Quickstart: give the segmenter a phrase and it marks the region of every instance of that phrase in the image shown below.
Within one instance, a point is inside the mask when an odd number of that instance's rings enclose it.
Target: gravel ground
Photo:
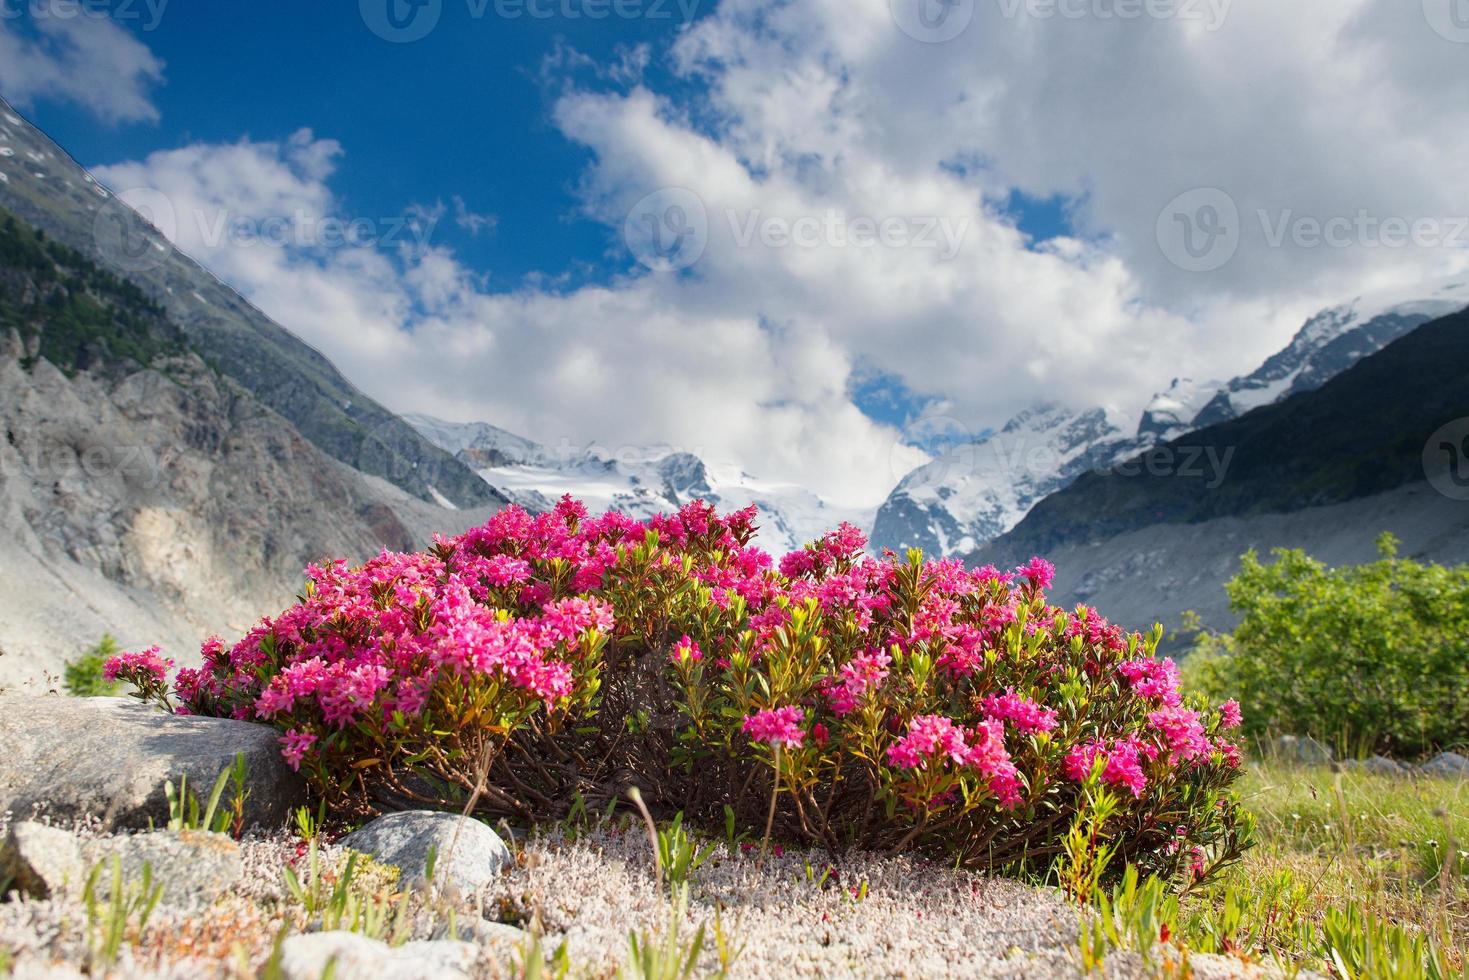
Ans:
[[[719,844],[693,876],[681,929],[687,938],[702,924],[707,935],[696,975],[711,976],[721,968],[715,925],[725,938],[731,977],[1077,977],[1077,913],[1053,893],[1012,881],[959,872],[910,857],[850,856],[834,868],[823,853],[790,850],[770,854],[763,862],[754,847]],[[477,917],[542,930],[546,955],[565,942],[573,977],[611,977],[627,956],[629,931],[661,936],[670,924],[671,906],[655,875],[650,844],[640,825],[608,823],[572,839],[556,828],[516,842],[514,869],[476,894],[451,896],[463,939]],[[295,933],[310,928],[307,917],[282,886],[281,868],[299,856],[299,842],[285,834],[250,837],[241,843],[246,871],[243,881],[205,912],[191,915],[160,908],[141,938],[134,930],[111,977],[254,977],[266,961],[283,922]],[[78,898],[41,901],[13,898],[0,905],[0,946],[9,951],[15,978],[76,976],[87,962],[86,914]],[[488,928],[481,931],[476,976],[519,977],[522,945]],[[442,935],[446,905],[415,897],[414,939]],[[1189,975],[1174,968],[1146,967],[1132,955],[1117,955],[1107,961],[1107,977]],[[1196,957],[1191,964],[1193,977],[1255,976],[1254,971],[1229,961]],[[379,867],[368,872],[379,891],[394,892],[393,871]],[[340,847],[322,850],[329,866],[344,859]]]

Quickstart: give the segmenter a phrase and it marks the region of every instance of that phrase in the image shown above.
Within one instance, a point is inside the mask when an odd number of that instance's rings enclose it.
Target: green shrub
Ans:
[[[1246,734],[1258,737],[1284,732],[1315,735],[1345,752],[1372,751],[1401,756],[1419,755],[1469,741],[1469,568],[1428,564],[1396,558],[1397,541],[1388,533],[1378,539],[1381,561],[1333,569],[1297,550],[1276,549],[1274,564],[1262,564],[1253,551],[1243,556],[1241,571],[1227,586],[1232,607],[1242,618],[1233,636],[1202,635],[1187,668],[1191,687],[1237,696],[1244,710]]]
[[[119,647],[112,634],[104,634],[98,643],[80,657],[65,664],[63,676],[63,686],[68,694],[81,697],[115,696],[121,693],[124,684],[104,678],[104,665],[106,660],[119,652]]]

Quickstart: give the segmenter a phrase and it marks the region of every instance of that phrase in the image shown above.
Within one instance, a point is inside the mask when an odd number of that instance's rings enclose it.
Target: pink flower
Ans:
[[[804,733],[798,724],[804,719],[804,710],[798,706],[786,706],[779,708],[762,710],[745,718],[743,722],[743,731],[755,741],[771,744],[780,743],[799,748],[803,741]]]
[[[1050,588],[1054,580],[1055,566],[1051,563],[1039,557],[1033,557],[1028,564],[1016,569],[1016,574],[1026,580],[1033,588],[1044,591]]]
[[[299,771],[300,764],[305,754],[317,742],[317,736],[312,733],[295,729],[291,729],[279,740],[283,747],[283,756],[292,769]]]
[[[985,714],[993,719],[1008,720],[1022,733],[1050,732],[1056,727],[1058,720],[1057,713],[1053,710],[1044,708],[1032,701],[1017,695],[1012,691],[1007,691],[1004,695],[987,697],[983,703]]]
[[[155,645],[138,652],[125,652],[112,657],[105,661],[103,668],[103,677],[108,680],[125,679],[141,684],[146,680],[156,682],[164,681],[168,672],[174,665],[174,661],[160,656],[160,648]]]
[[[1066,774],[1075,781],[1083,782],[1090,777],[1100,759],[1106,759],[1101,778],[1104,784],[1124,787],[1131,791],[1134,797],[1140,798],[1147,783],[1146,777],[1142,770],[1139,755],[1145,751],[1136,741],[1126,740],[1114,744],[1110,750],[1100,742],[1096,742],[1075,746],[1068,752],[1063,764]]]
[[[1144,699],[1157,701],[1168,707],[1176,707],[1181,703],[1178,668],[1172,658],[1160,662],[1150,659],[1141,659],[1122,663],[1117,668],[1128,680],[1138,696]]]
[[[1220,705],[1218,709],[1220,716],[1220,724],[1222,728],[1229,729],[1239,728],[1242,723],[1242,714],[1240,705],[1237,700],[1229,700]]]
[[[686,634],[674,645],[669,659],[677,665],[697,663],[702,659],[702,652],[698,644],[690,639]]]
[[[1162,734],[1173,763],[1203,759],[1210,754],[1210,746],[1197,712],[1180,707],[1170,707],[1151,712],[1148,717],[1149,723]]]

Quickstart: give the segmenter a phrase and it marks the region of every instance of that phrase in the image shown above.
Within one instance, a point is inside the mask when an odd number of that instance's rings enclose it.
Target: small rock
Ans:
[[[21,822],[12,826],[0,852],[0,880],[8,880],[11,888],[37,899],[45,899],[82,886],[86,873],[77,839],[67,831],[34,822]]]
[[[520,948],[525,941],[527,935],[525,931],[509,924],[493,922],[471,915],[458,916],[452,930],[447,922],[441,925],[433,933],[432,939],[456,939],[469,942],[481,948],[489,947],[508,954]]]
[[[512,860],[509,849],[493,830],[478,820],[436,811],[404,811],[380,817],[341,840],[340,845],[371,855],[380,862],[399,866],[405,880],[427,877],[427,864],[430,847],[435,849],[435,877],[439,883],[451,884],[465,890],[473,890],[493,880]]]
[[[468,977],[479,952],[471,943],[442,940],[414,941],[396,947],[350,932],[332,931],[291,936],[282,943],[280,964],[283,980],[320,980],[330,962],[335,961],[335,976],[355,980],[451,980],[460,977]]]
[[[1273,753],[1276,758],[1288,762],[1305,765],[1319,765],[1331,762],[1333,757],[1331,750],[1326,746],[1313,738],[1306,736],[1283,735],[1276,738],[1272,743]]]
[[[104,898],[109,894],[113,860],[117,859],[125,887],[137,887],[141,882],[145,864],[151,868],[152,885],[163,885],[160,903],[185,910],[198,910],[210,904],[237,883],[243,875],[243,860],[237,844],[224,835],[197,831],[158,831],[143,834],[118,836],[85,842],[82,849],[87,866],[102,865],[98,880],[98,894]]]
[[[177,787],[184,775],[193,794],[205,799],[219,773],[233,763],[237,751],[245,755],[248,772],[244,823],[275,827],[281,826],[304,795],[304,782],[282,760],[277,732],[270,727],[231,720],[171,715],[128,698],[87,698],[0,694],[0,743],[6,747],[0,758],[0,809],[24,820],[38,803],[56,818],[92,816],[114,827],[140,829],[167,824],[168,808],[162,784],[168,779]]]
[[[1363,760],[1343,760],[1336,764],[1338,769],[1345,771],[1355,772],[1359,771],[1374,775],[1393,776],[1399,776],[1406,775],[1409,770],[1403,765],[1389,758],[1379,755],[1375,755]]]
[[[1469,778],[1469,758],[1453,752],[1443,752],[1419,767],[1419,771],[1426,775],[1449,778]]]

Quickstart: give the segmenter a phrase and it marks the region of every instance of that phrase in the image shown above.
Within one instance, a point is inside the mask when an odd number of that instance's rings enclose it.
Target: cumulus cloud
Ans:
[[[1135,413],[1176,375],[1224,376],[1252,369],[1318,307],[1371,289],[1464,272],[1469,235],[1451,235],[1463,207],[1458,164],[1469,150],[1469,78],[1460,70],[1466,51],[1401,0],[1245,0],[1134,5],[1104,0],[959,0],[968,25],[944,44],[917,40],[885,2],[725,0],[662,53],[640,49],[634,67],[587,73],[581,57],[563,48],[542,70],[563,66],[585,80],[557,86],[553,122],[593,157],[579,187],[585,216],[607,228],[608,252],[627,271],[601,286],[493,292],[430,234],[323,248],[303,233],[284,247],[248,248],[181,229],[179,243],[332,358],[358,383],[392,407],[487,420],[549,442],[667,443],[858,504],[875,502],[919,455],[852,403],[853,384],[874,370],[977,432],[1040,398]],[[307,226],[337,215],[329,181],[342,147],[304,132],[286,142],[184,147],[100,172],[113,187],[150,186],[203,213],[294,214]],[[1065,200],[1073,229],[1041,242],[1025,234],[1006,208],[1016,194]],[[1383,221],[1438,225],[1441,236],[1396,245],[1381,238]],[[649,58],[664,58],[681,83],[676,98],[643,82]],[[1180,254],[1179,227],[1208,247]],[[1139,7],[1176,16],[1116,16]],[[1313,242],[1311,224],[1338,234]]]
[[[54,5],[31,5],[31,16],[20,16],[25,5],[4,3],[0,7],[0,91],[11,102],[24,108],[40,98],[63,100],[82,105],[107,122],[157,121],[160,115],[151,98],[151,89],[163,80],[163,62],[123,27],[107,17],[77,8],[64,8]]]

